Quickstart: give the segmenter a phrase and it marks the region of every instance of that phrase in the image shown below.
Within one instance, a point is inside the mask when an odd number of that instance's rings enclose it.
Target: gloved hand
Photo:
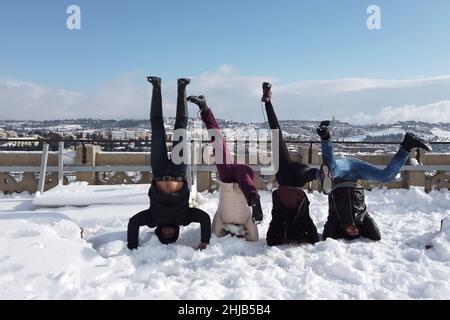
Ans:
[[[255,224],[258,224],[262,222],[263,218],[263,212],[261,206],[260,200],[258,195],[254,195],[251,202],[252,212],[252,219]]]
[[[197,250],[200,250],[201,251],[206,249],[208,245],[207,243],[203,242],[202,242],[198,245]]]
[[[134,250],[138,248],[138,246],[137,245],[128,243],[127,246],[128,249],[130,250]]]

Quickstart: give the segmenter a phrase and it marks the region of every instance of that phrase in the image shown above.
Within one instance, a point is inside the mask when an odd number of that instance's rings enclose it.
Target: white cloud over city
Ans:
[[[390,123],[402,120],[411,120],[431,122],[450,122],[450,75],[436,76],[427,76],[405,79],[380,79],[350,78],[314,81],[298,81],[291,83],[285,83],[278,79],[262,75],[249,76],[243,75],[233,66],[224,65],[215,70],[207,71],[192,76],[192,83],[188,88],[188,94],[204,94],[218,117],[245,122],[255,121],[260,122],[264,120],[259,100],[261,93],[261,82],[270,80],[273,84],[273,101],[280,119],[298,119],[319,120],[334,117],[340,120],[365,123]],[[57,119],[86,117],[106,119],[148,118],[151,95],[151,89],[143,75],[137,72],[131,72],[84,92],[76,92],[61,88],[53,88],[22,80],[0,79],[0,106],[2,119],[17,119],[21,120],[40,119]],[[163,96],[166,116],[173,116],[175,112],[176,92],[176,79],[163,79]],[[196,107],[191,105],[191,115],[196,116]]]

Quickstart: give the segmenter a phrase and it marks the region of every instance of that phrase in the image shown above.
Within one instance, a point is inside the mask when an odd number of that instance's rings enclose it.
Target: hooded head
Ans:
[[[155,233],[162,244],[170,244],[176,242],[178,239],[180,230],[180,226],[176,224],[170,224],[172,225],[167,225],[159,226],[156,228]]]

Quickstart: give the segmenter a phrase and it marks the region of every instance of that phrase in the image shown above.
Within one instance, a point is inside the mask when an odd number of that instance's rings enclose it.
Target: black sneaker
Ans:
[[[188,78],[181,78],[176,82],[178,82],[178,86],[188,86],[186,85],[190,84],[191,80]]]
[[[319,182],[321,189],[324,194],[328,195],[332,192],[333,184],[333,179],[331,176],[331,174],[328,166],[324,164],[322,164],[319,171]]]
[[[431,151],[432,149],[431,145],[426,142],[425,141],[414,134],[409,132],[407,132],[401,145],[406,151],[410,152],[414,148],[421,148],[427,151]]]
[[[330,123],[330,121],[322,121],[320,125],[317,128],[317,132],[318,134],[321,138],[321,140],[329,140],[331,137],[329,129]]]
[[[187,101],[195,104],[199,107],[200,111],[203,111],[208,109],[208,108],[205,97],[202,95],[198,96],[191,96],[187,97]]]
[[[272,94],[271,89],[272,85],[270,83],[266,82],[262,83],[263,95],[261,99],[262,102],[270,102],[271,100]]]
[[[154,86],[161,86],[161,80],[162,82],[161,78],[153,76],[149,76],[148,78],[147,76],[147,81],[151,83]]]

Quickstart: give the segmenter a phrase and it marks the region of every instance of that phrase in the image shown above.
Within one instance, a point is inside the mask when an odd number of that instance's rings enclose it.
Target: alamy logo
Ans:
[[[66,25],[69,30],[81,30],[81,10],[79,6],[75,5],[71,5],[67,8],[66,13],[70,15],[69,16],[66,21]]]
[[[367,28],[370,30],[381,30],[381,10],[379,6],[375,5],[370,5],[367,9],[367,14],[370,15],[367,19]]]
[[[193,139],[188,133],[186,129],[177,129],[173,131],[172,140],[180,143],[175,143],[171,152],[171,159],[174,164],[192,164],[196,165],[211,164],[237,164],[260,165],[261,175],[274,175],[278,172],[279,166],[279,130],[250,130],[244,135],[231,139],[224,139],[220,130],[216,129],[209,129]],[[202,141],[212,141],[211,146],[205,146],[202,149]],[[211,152],[212,150],[214,161],[211,161]]]

